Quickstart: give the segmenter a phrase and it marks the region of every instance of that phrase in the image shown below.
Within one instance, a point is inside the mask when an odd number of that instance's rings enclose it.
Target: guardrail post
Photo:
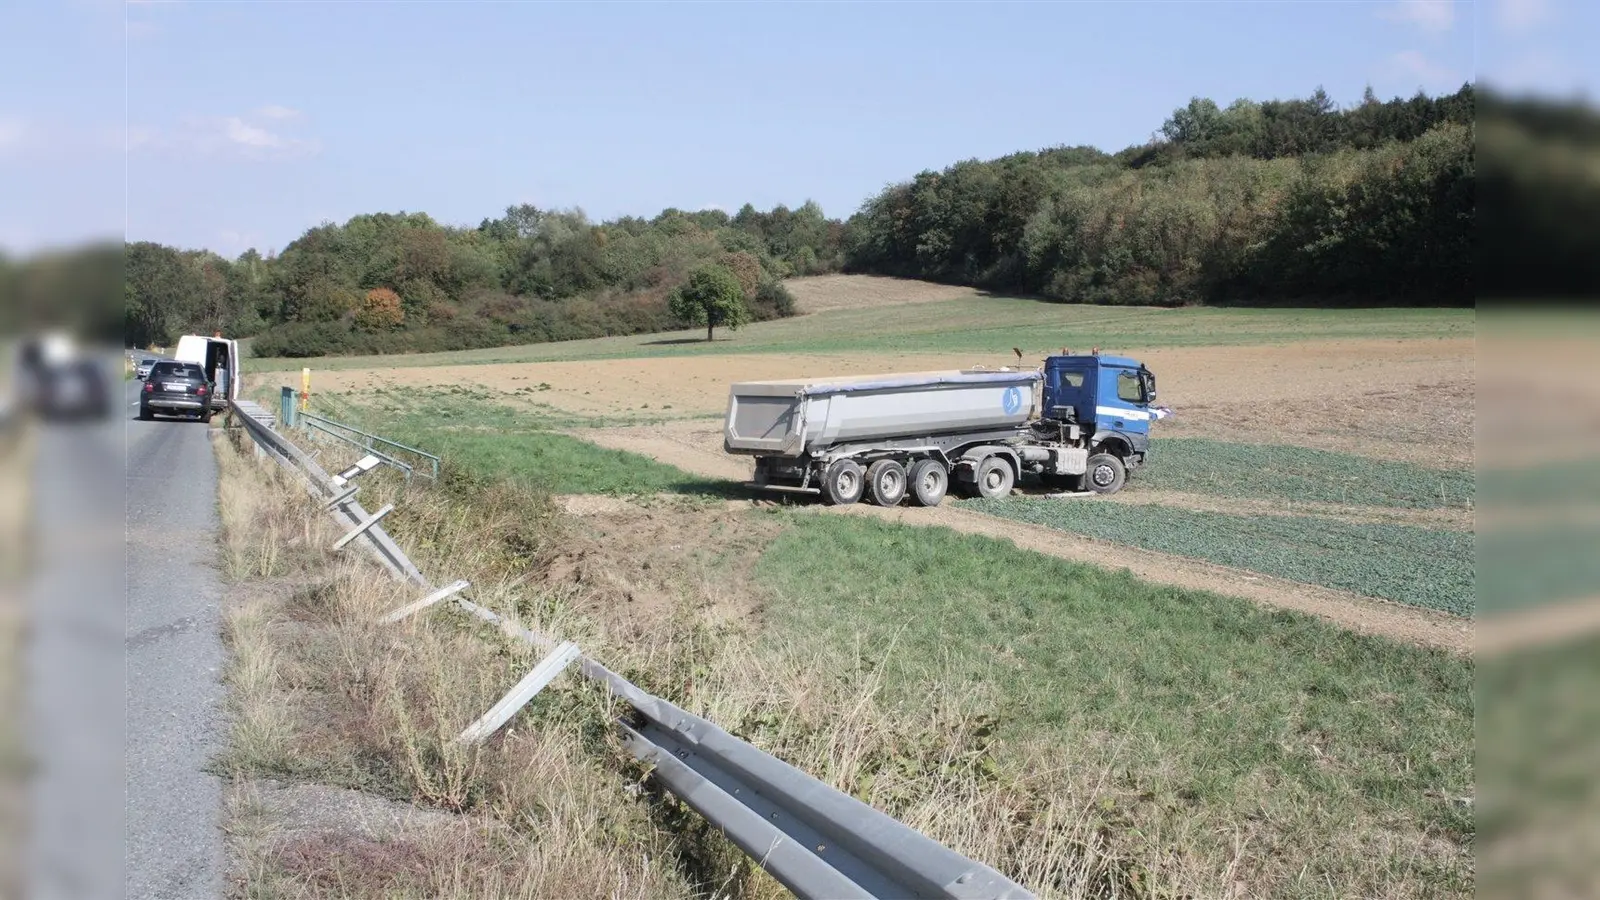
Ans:
[[[388,613],[379,620],[381,624],[393,624],[432,606],[444,599],[470,586],[470,582],[466,580],[459,580],[422,598]]]
[[[556,677],[573,661],[581,655],[579,648],[570,641],[564,642],[542,660],[537,666],[481,717],[461,733],[455,740],[459,743],[480,743],[492,735]]]
[[[341,538],[331,548],[336,551],[341,549],[373,526],[394,509],[393,504],[386,504],[369,518],[363,521]]]
[[[331,511],[347,503],[359,490],[359,486],[352,485],[342,492],[331,498],[323,505],[322,510],[326,512]]]
[[[382,462],[377,456],[368,455],[346,470],[334,476],[330,480],[335,487],[343,488],[350,479],[370,471]]]
[[[285,428],[295,428],[297,424],[295,391],[289,386],[282,386],[280,398],[280,421]]]

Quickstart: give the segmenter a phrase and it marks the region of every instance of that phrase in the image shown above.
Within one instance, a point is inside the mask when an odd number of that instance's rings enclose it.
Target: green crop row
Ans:
[[[1310,516],[1239,516],[1166,507],[1038,498],[1010,498],[970,502],[971,507],[992,515],[1308,583],[1466,616],[1475,613],[1473,534],[1385,524],[1359,525]]]
[[[1468,508],[1475,503],[1476,477],[1471,470],[1436,470],[1400,461],[1375,460],[1364,456],[1290,446],[1236,443],[1194,438],[1161,439],[1153,448],[1149,465],[1135,475],[1140,485],[1152,488],[1232,497],[1406,508]]]

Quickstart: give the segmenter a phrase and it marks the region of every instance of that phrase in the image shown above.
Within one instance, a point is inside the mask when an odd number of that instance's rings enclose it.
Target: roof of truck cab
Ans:
[[[1052,358],[1066,360],[1087,362],[1093,361],[1102,366],[1140,368],[1143,364],[1138,360],[1128,357],[1103,354],[1098,355],[1078,354],[1074,354],[1066,356],[1057,356]]]

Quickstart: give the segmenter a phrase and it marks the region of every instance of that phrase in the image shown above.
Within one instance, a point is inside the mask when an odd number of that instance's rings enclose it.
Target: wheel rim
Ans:
[[[880,494],[891,497],[899,496],[903,491],[903,484],[901,476],[898,472],[888,471],[880,479]]]
[[[845,471],[840,473],[836,479],[836,490],[840,496],[850,496],[856,491],[858,484],[855,472]]]
[[[930,470],[924,474],[920,483],[921,491],[924,495],[931,496],[936,494],[941,490],[942,482],[938,473]]]
[[[997,468],[991,470],[985,475],[984,484],[985,488],[991,492],[1000,490],[1004,483],[1004,474]]]
[[[1109,486],[1115,479],[1115,473],[1112,467],[1105,464],[1101,464],[1095,468],[1093,475],[1094,483],[1098,486]]]

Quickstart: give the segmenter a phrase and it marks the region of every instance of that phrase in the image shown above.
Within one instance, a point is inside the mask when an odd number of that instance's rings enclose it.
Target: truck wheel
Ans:
[[[933,459],[923,459],[914,464],[909,471],[908,480],[913,503],[922,507],[937,507],[948,492],[949,485],[949,472],[943,464]]]
[[[1008,496],[1013,488],[1015,476],[1008,462],[1001,456],[988,456],[978,466],[976,472],[976,488],[979,496],[986,499],[994,499]]]
[[[865,482],[861,465],[849,459],[840,459],[831,464],[826,470],[821,488],[824,501],[830,505],[848,505],[856,503],[864,492]]]
[[[1120,458],[1110,453],[1096,453],[1087,460],[1087,474],[1085,478],[1085,486],[1091,491],[1102,494],[1113,494],[1122,488],[1126,480],[1126,467]]]
[[[866,471],[866,484],[870,500],[877,505],[885,507],[896,507],[905,497],[907,490],[906,471],[899,463],[888,459],[882,459],[871,464]]]

